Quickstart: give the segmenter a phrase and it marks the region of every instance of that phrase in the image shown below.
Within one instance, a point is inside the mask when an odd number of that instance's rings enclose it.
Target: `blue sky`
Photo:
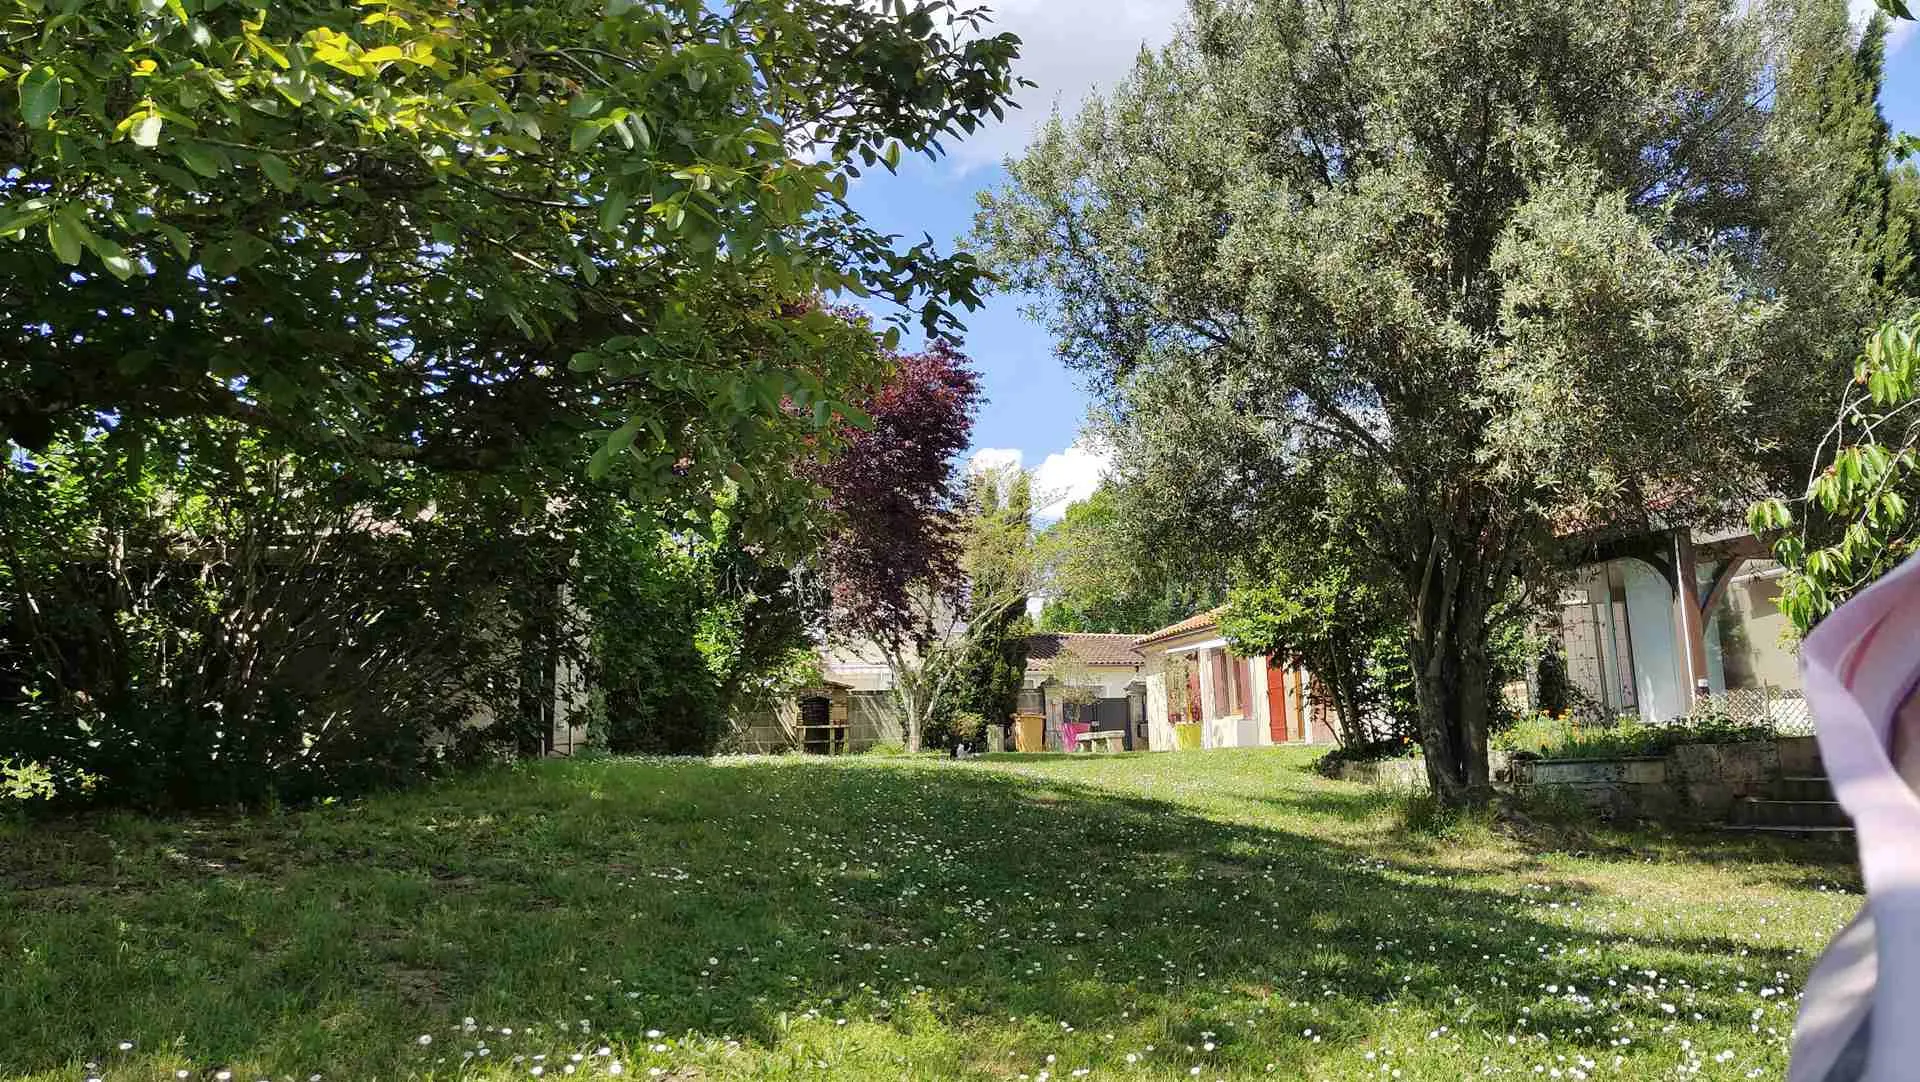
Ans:
[[[1009,114],[1009,120],[950,148],[951,155],[937,162],[903,161],[898,176],[879,171],[860,180],[849,198],[878,227],[916,240],[924,233],[949,246],[970,229],[978,192],[1004,181],[1003,157],[1017,153],[1057,99],[1068,113],[1091,90],[1107,86],[1125,74],[1142,44],[1164,44],[1185,4],[1183,0],[993,0],[998,28],[1018,34],[1024,42],[1021,73],[1038,84],[1021,96],[1022,110]],[[1079,380],[1054,357],[1050,335],[1021,315],[1019,297],[1000,295],[967,318],[966,350],[982,371],[989,400],[975,429],[975,450],[994,462],[1015,462],[1037,470],[1035,494],[1055,500],[1046,517],[1057,515],[1067,499],[1083,497],[1097,483],[1101,460],[1075,443],[1089,400]],[[1920,47],[1908,23],[1891,43],[1882,102],[1894,129],[1920,133]],[[1851,0],[1858,14],[1871,9],[1871,0]]]

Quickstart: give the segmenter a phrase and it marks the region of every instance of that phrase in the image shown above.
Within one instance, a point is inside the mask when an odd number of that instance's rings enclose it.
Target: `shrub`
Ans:
[[[730,695],[757,688],[804,640],[805,590],[740,542],[723,514],[704,522],[636,512],[619,493],[572,478],[437,477],[403,466],[355,466],[275,448],[227,424],[127,424],[0,462],[0,757],[98,778],[97,786],[59,785],[49,799],[163,808],[296,803],[406,782],[496,752],[545,753],[557,711],[585,680],[590,734],[617,751],[707,753],[720,737]]]
[[[28,760],[0,759],[0,812],[12,808],[23,808],[38,802],[49,803],[59,799],[73,799],[91,793],[99,780],[95,775],[61,765]]]
[[[0,754],[98,778],[96,787],[62,786],[51,797],[166,808],[301,801],[404,781],[478,749],[468,720],[492,717],[497,732],[509,730],[523,685],[515,659],[544,652],[552,637],[538,634],[553,591],[542,532],[530,528],[519,497],[426,479],[406,469],[349,471],[328,460],[276,450],[226,424],[126,424],[41,451],[17,453],[0,471],[0,532],[8,551],[0,586]]]
[[[923,746],[932,749],[948,749],[962,742],[976,748],[984,746],[986,729],[985,716],[971,710],[958,710],[950,713],[936,714],[930,721],[923,739]]]

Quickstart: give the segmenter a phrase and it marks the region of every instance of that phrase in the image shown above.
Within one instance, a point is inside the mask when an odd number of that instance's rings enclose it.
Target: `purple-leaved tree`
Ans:
[[[835,521],[823,547],[823,566],[832,592],[831,629],[837,637],[873,643],[891,669],[908,751],[919,751],[926,721],[949,689],[951,667],[936,663],[959,624],[964,586],[960,557],[958,458],[969,444],[972,422],[981,400],[978,376],[965,356],[946,342],[935,342],[923,352],[898,356],[895,374],[862,406],[872,423],[864,428],[848,424],[841,453],[814,468],[814,479],[828,491],[826,505]]]

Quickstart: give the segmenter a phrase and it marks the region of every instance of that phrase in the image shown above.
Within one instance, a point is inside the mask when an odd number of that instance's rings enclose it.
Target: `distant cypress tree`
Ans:
[[[1829,147],[1851,159],[1844,197],[1844,213],[1855,229],[1855,247],[1885,309],[1898,309],[1902,300],[1920,295],[1920,222],[1915,219],[1920,210],[1920,181],[1911,167],[1894,168],[1892,133],[1880,106],[1888,25],[1884,15],[1874,14],[1851,52],[1825,72],[1820,87],[1819,133]]]

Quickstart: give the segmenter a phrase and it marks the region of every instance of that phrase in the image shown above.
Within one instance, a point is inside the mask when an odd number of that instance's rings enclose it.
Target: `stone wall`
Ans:
[[[1660,757],[1583,760],[1516,760],[1511,767],[1516,790],[1573,799],[1602,818],[1724,822],[1739,799],[1764,796],[1773,782],[1782,776],[1782,755],[1792,761],[1799,749],[1783,747],[1788,740],[1683,745]]]
[[[1428,785],[1425,763],[1421,757],[1341,764],[1336,775],[1342,780],[1391,788],[1423,791]],[[1501,752],[1489,752],[1490,771],[1497,789],[1506,777],[1509,766],[1508,756]]]
[[[1337,773],[1341,780],[1398,789],[1418,789],[1427,786],[1426,770],[1423,758],[1406,758],[1368,762],[1351,762],[1341,764]]]

